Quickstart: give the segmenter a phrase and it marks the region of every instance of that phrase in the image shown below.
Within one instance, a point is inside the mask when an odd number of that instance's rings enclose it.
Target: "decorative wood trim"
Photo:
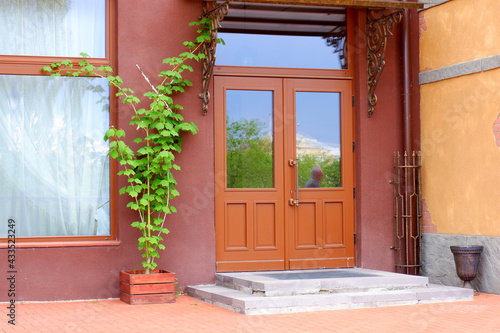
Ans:
[[[121,243],[116,240],[117,236],[116,217],[116,162],[113,160],[110,161],[110,195],[111,199],[110,208],[110,235],[98,236],[25,237],[17,237],[16,242],[16,248],[61,247],[96,246],[117,246]],[[50,75],[42,72],[42,67],[50,65],[51,63],[67,59],[76,64],[84,58],[78,57],[68,57],[13,55],[0,55],[0,75]],[[106,0],[106,58],[87,58],[87,60],[97,67],[102,65],[115,67],[117,60],[117,54],[116,50],[117,44],[116,26],[117,22],[117,4],[118,0]],[[110,125],[116,125],[117,120],[115,88],[110,87]],[[8,242],[8,238],[0,238],[0,249],[7,248]]]
[[[310,69],[292,68],[282,69],[284,68],[260,67],[230,66],[218,66],[214,66],[213,75],[235,76],[256,77],[278,77],[283,78],[287,77],[296,78],[315,78],[338,79],[352,79],[351,71],[347,70]]]
[[[79,57],[57,57],[35,56],[24,56],[21,55],[17,56],[0,56],[0,75],[49,75],[42,72],[42,67],[45,66],[50,65],[51,63],[67,59],[72,61],[73,63],[77,63],[83,59]],[[102,58],[89,58],[87,59],[97,66],[104,65],[106,66],[111,64],[110,60]]]
[[[19,241],[19,237],[16,241],[16,249],[25,248],[49,248],[72,247],[86,247],[109,246],[117,246],[121,245],[121,241],[111,240],[100,240],[78,241],[65,241],[61,240],[57,241],[31,241],[25,242]],[[8,248],[8,244],[5,239],[5,243],[0,243],[0,249],[4,249]],[[52,239],[56,239],[53,236]]]

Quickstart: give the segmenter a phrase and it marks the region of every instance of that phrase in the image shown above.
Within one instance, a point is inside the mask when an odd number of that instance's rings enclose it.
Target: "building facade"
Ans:
[[[174,200],[178,212],[170,216],[166,226],[169,230],[158,267],[175,272],[180,286],[213,283],[216,271],[283,270],[311,268],[362,267],[389,271],[395,270],[394,193],[394,152],[420,151],[418,40],[419,23],[416,2],[363,0],[299,1],[269,1],[231,2],[219,29],[232,52],[230,36],[239,36],[232,45],[248,35],[319,37],[325,44],[331,36],[332,68],[298,51],[308,51],[307,41],[287,43],[291,50],[276,63],[262,65],[240,55],[234,57],[248,62],[232,63],[230,56],[214,62],[208,88],[211,97],[205,109],[199,94],[203,89],[203,64],[196,64],[187,77],[194,84],[178,100],[184,117],[198,126],[198,134],[184,136],[183,150],[176,160],[181,169],[176,175],[180,196]],[[134,131],[128,122],[133,111],[113,97],[113,90],[93,78],[69,78],[57,86],[40,69],[63,58],[79,59],[79,52],[89,53],[95,63],[113,66],[128,87],[141,94],[150,87],[143,74],[152,80],[164,67],[162,59],[183,52],[182,42],[193,38],[195,30],[187,25],[223,2],[164,0],[141,1],[121,0],[84,1],[57,1],[57,5],[44,7],[36,0],[21,2],[2,2],[0,14],[8,30],[6,47],[0,54],[0,72],[3,82],[3,133],[0,160],[4,185],[0,261],[7,263],[15,257],[12,270],[16,272],[16,301],[30,301],[115,298],[119,293],[118,271],[141,269],[141,254],[137,249],[138,232],[130,226],[135,214],[126,207],[128,200],[117,192],[126,182],[114,174],[114,163],[109,163],[101,137],[109,125]],[[310,171],[300,165],[322,166],[321,188],[305,188]],[[439,232],[449,233],[434,212],[435,201],[429,183],[425,183],[427,205]],[[252,140],[241,143],[245,128],[261,128]],[[9,252],[9,232],[15,228],[15,252]],[[282,65],[287,58],[298,58],[299,65]],[[277,60],[265,51],[254,52],[268,60]],[[66,102],[69,94],[81,101],[73,105]],[[1,293],[0,301],[10,301],[6,292]],[[32,47],[37,39],[42,46]]]
[[[420,12],[420,66],[423,184],[424,213],[424,272],[434,282],[450,285],[461,285],[455,273],[455,266],[449,249],[450,245],[484,245],[478,276],[472,283],[475,288],[488,292],[496,293],[500,292],[498,256],[499,250],[500,223],[499,190],[500,178],[498,167],[500,161],[498,92],[499,76],[498,61],[499,47],[495,40],[498,35],[500,27],[491,17],[499,5],[494,1],[442,1]]]

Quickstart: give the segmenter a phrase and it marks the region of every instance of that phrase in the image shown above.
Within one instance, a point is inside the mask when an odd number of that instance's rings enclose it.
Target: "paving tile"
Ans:
[[[400,332],[466,332],[483,333],[500,332],[500,295],[496,295],[480,293],[470,301],[408,305],[391,307],[279,314],[246,316],[202,302],[187,296],[181,296],[173,304],[143,305],[132,306],[116,300],[68,302],[30,303],[19,304],[16,312],[18,324],[14,327],[6,323],[5,310],[0,310],[0,332],[149,332],[153,331],[170,332],[264,333],[327,332],[376,332],[393,333]],[[5,304],[0,304],[1,309]]]

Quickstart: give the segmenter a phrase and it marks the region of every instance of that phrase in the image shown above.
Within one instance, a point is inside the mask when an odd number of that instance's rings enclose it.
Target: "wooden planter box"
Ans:
[[[175,302],[176,298],[175,293],[175,274],[164,270],[157,270],[153,271],[149,274],[144,274],[144,270],[140,271],[124,271],[120,272],[120,300],[126,303],[134,305],[143,304],[149,304],[170,303]]]

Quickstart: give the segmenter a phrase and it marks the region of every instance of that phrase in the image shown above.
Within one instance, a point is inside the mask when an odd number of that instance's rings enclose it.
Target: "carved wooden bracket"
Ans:
[[[400,23],[403,16],[401,11],[396,12],[384,15],[384,14],[377,18],[373,17],[381,11],[369,10],[367,18],[367,54],[368,64],[367,68],[368,72],[368,118],[373,114],[375,105],[377,104],[377,98],[375,91],[378,81],[385,65],[384,55],[385,56],[387,37],[388,37],[393,35],[391,31],[395,24]]]
[[[212,19],[210,32],[211,34],[210,42],[205,42],[203,45],[203,52],[206,57],[203,62],[202,92],[198,95],[203,101],[203,115],[207,114],[209,99],[210,101],[210,94],[208,90],[215,63],[216,56],[217,34],[220,27],[220,23],[229,10],[229,3],[225,2],[218,5],[214,2],[204,1],[203,6],[203,17],[207,17]]]

